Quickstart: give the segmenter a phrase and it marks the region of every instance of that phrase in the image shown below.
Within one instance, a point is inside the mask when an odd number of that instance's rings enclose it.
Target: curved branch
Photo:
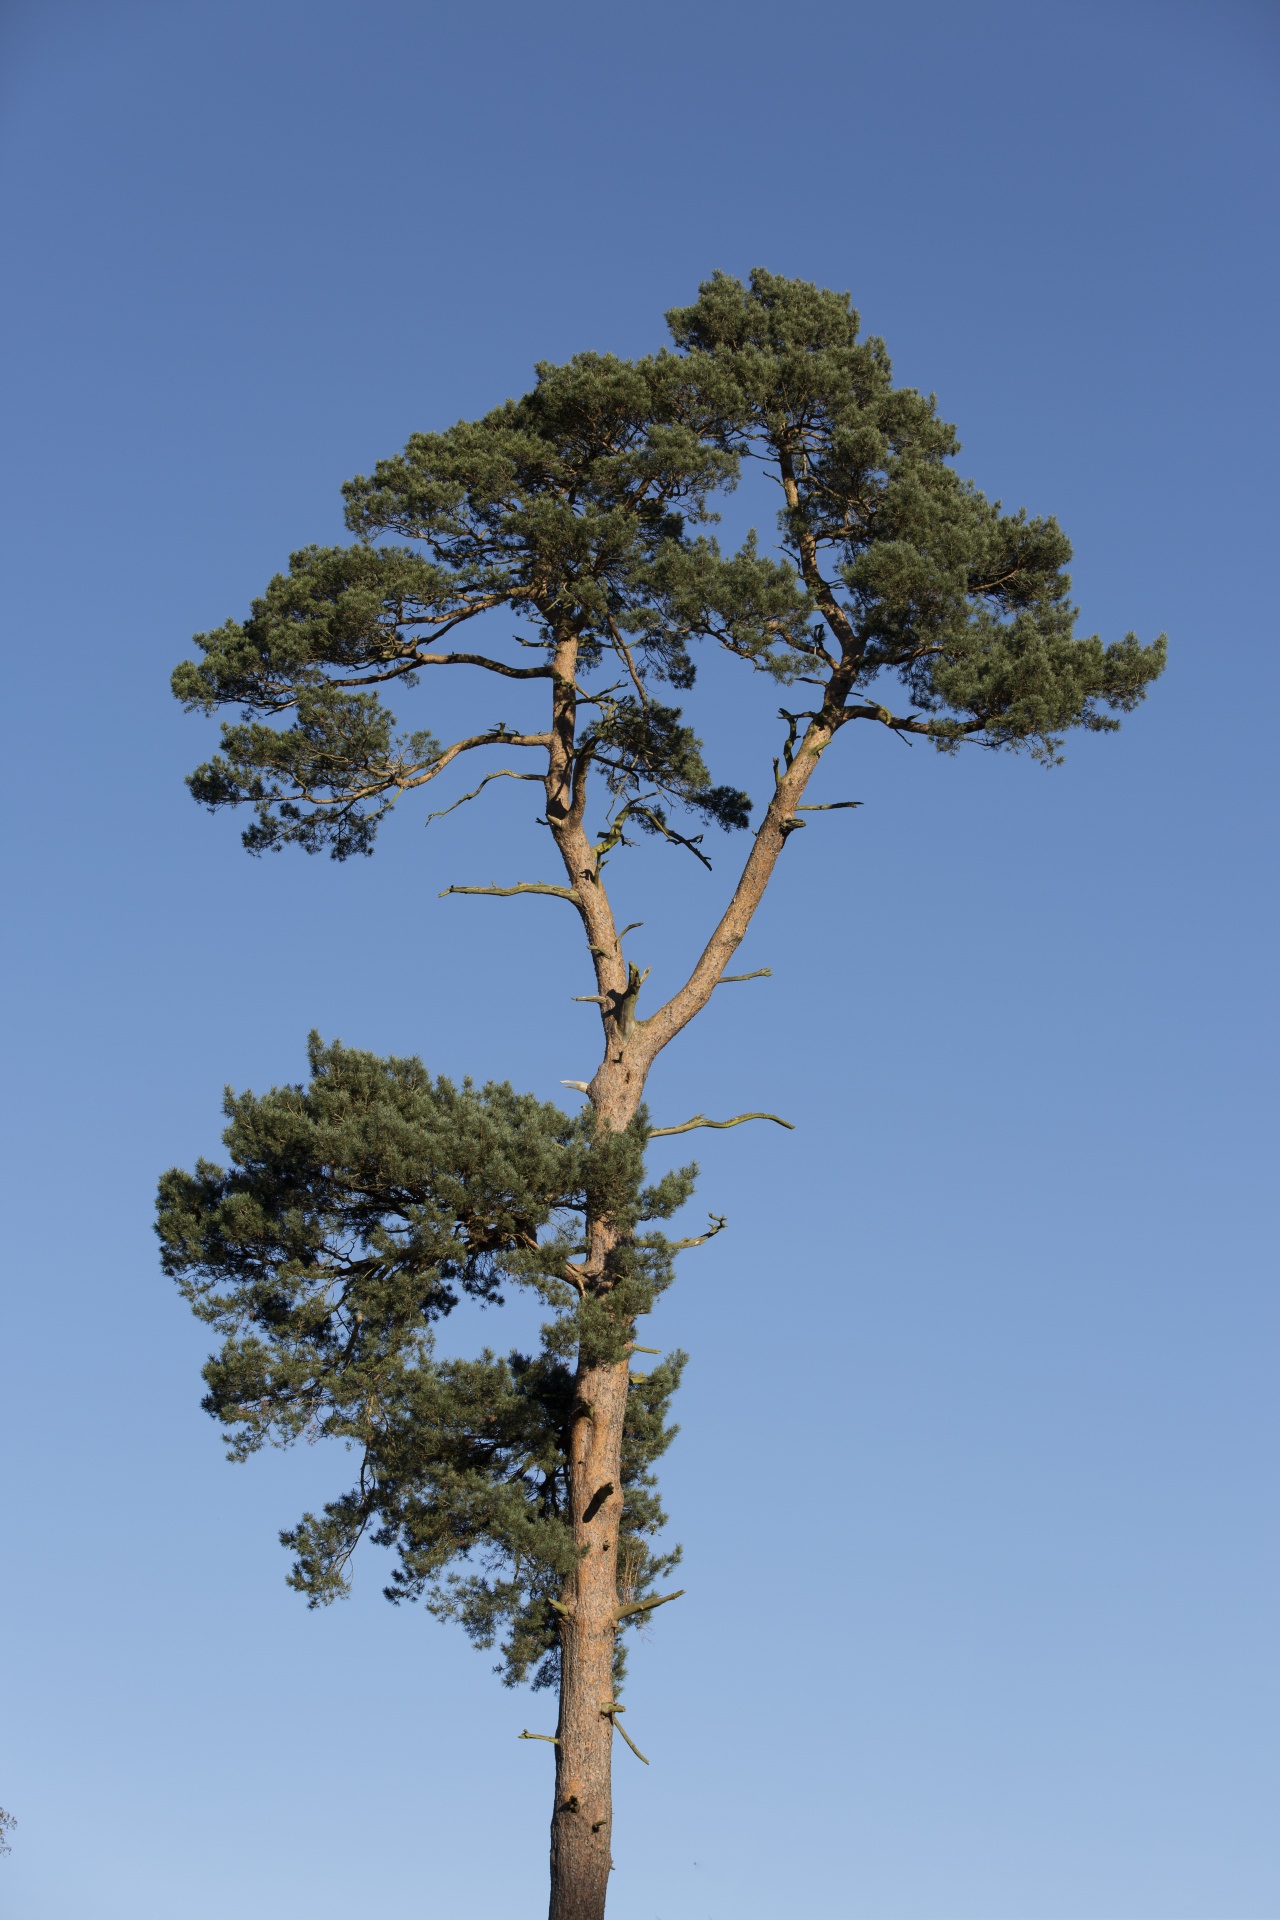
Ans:
[[[509,777],[525,781],[541,781],[542,775],[520,773],[510,769],[501,769],[486,775],[473,791],[462,796],[448,807],[428,813],[423,825],[429,824],[435,819],[445,816],[476,797],[492,781],[502,777]]]
[[[402,654],[378,670],[351,676],[332,676],[327,684],[342,688],[369,686],[403,678],[422,667],[457,664],[473,665],[504,677],[525,680],[550,677],[550,666],[519,668],[482,655],[466,653],[428,654],[420,652],[411,644]],[[275,710],[294,704],[294,696],[276,704]]]
[[[670,1250],[674,1252],[702,1245],[727,1228],[727,1217],[710,1214],[709,1218],[712,1224],[704,1234],[685,1238],[669,1243]]]
[[[677,1135],[699,1128],[725,1129],[753,1120],[769,1120],[789,1130],[795,1130],[795,1123],[787,1122],[779,1116],[763,1112],[750,1112],[722,1121],[712,1120],[700,1114],[677,1126],[654,1128],[650,1130],[649,1138]],[[754,976],[738,976],[744,978]]]
[[[553,677],[550,664],[533,667],[519,668],[485,656],[470,653],[422,654],[414,652],[413,665],[420,666],[464,664],[476,666],[504,677],[526,680]]]
[[[394,782],[402,791],[409,791],[436,778],[460,753],[493,744],[524,747],[548,747],[552,741],[549,734],[516,734],[507,729],[504,722],[482,734],[464,738],[445,748],[426,770],[417,777]]]

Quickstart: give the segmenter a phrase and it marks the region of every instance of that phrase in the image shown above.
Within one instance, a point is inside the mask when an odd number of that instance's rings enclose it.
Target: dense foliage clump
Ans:
[[[424,1597],[434,1612],[459,1619],[479,1646],[502,1634],[507,1678],[554,1679],[558,1643],[553,1605],[578,1558],[568,1517],[566,1433],[574,1414],[573,1359],[585,1342],[604,1359],[625,1356],[634,1317],[648,1311],[673,1277],[674,1245],[646,1223],[667,1218],[692,1192],[693,1166],[643,1184],[644,1114],[624,1134],[598,1136],[591,1113],[573,1118],[504,1084],[455,1086],[412,1059],[383,1059],[311,1036],[309,1084],[226,1096],[228,1169],[201,1161],[193,1174],[174,1169],[161,1179],[159,1221],[164,1264],[199,1317],[224,1338],[205,1368],[207,1409],[227,1428],[232,1458],[301,1438],[340,1438],[359,1456],[354,1485],[282,1537],[296,1554],[290,1582],[318,1605],[344,1592],[350,1555],[365,1532],[397,1554],[388,1597]],[[675,1434],[665,1415],[685,1358],[678,1353],[630,1381],[623,1458],[623,1561],[628,1600],[642,1598],[679,1555],[653,1549],[664,1519],[649,1470]],[[530,1287],[552,1308],[539,1353],[438,1358],[433,1328],[466,1296],[500,1306],[503,1286]],[[586,1297],[576,1273],[586,1212],[606,1205],[623,1228],[606,1287]]]

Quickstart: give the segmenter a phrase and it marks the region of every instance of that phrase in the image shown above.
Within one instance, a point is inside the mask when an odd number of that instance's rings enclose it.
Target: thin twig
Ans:
[[[608,622],[615,647],[622,653],[632,681],[644,707],[648,708],[649,700],[647,692],[636,670],[630,650],[623,639],[611,615]]]
[[[619,1707],[611,1706],[601,1710],[604,1715],[610,1722],[615,1731],[619,1733],[629,1747],[644,1764],[649,1765],[649,1760],[640,1750],[617,1718],[617,1714],[626,1710]]]
[[[448,807],[428,813],[424,822],[424,826],[437,818],[443,817],[467,802],[477,797],[484,787],[497,778],[509,777],[525,781],[539,781],[544,777],[538,774],[520,773],[510,769],[501,769],[486,775],[475,790],[462,796]]]

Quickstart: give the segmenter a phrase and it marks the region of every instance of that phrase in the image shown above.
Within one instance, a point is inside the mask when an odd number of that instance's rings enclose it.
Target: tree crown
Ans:
[[[848,296],[756,270],[747,284],[717,273],[693,305],[668,315],[675,348],[632,363],[593,353],[538,370],[533,390],[476,421],[412,436],[402,452],[344,487],[354,546],[301,549],[241,620],[196,637],[201,658],[176,670],[174,690],[190,708],[241,707],[223,730],[222,752],[190,777],[194,797],[213,808],[248,803],[255,816],[244,837],[253,852],[292,842],[342,858],[370,850],[379,822],[401,795],[435,779],[463,754],[493,747],[567,754],[579,785],[597,768],[623,821],[690,845],[670,824],[671,805],[730,830],[747,824],[748,796],[711,780],[697,735],[657,691],[693,687],[698,643],[712,643],[778,681],[814,684],[830,727],[867,719],[950,750],[967,740],[1056,759],[1069,729],[1112,730],[1163,668],[1164,644],[1077,636],[1067,568],[1071,548],[1055,520],[1002,511],[950,465],[959,444],[931,398],[895,385],[883,341],[863,338]],[[552,720],[529,730],[499,722],[444,745],[429,731],[400,732],[384,692],[443,665],[467,665],[516,683],[550,682]],[[754,533],[730,555],[707,529],[716,496],[735,486],[744,459],[759,463],[781,489],[780,551],[764,554]],[[456,649],[461,627],[502,609],[514,624],[501,656]],[[906,689],[909,710],[895,713],[877,696],[890,677]],[[557,686],[556,651],[571,639],[572,685]]]

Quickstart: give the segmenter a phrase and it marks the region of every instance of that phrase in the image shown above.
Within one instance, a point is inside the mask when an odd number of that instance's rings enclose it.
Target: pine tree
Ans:
[[[683,1355],[635,1375],[635,1323],[670,1282],[678,1247],[656,1228],[692,1191],[693,1168],[646,1186],[642,1158],[649,1137],[764,1115],[652,1130],[643,1101],[650,1067],[725,979],[790,835],[806,824],[808,783],[836,736],[856,721],[929,741],[946,754],[968,742],[1056,761],[1070,729],[1113,730],[1163,668],[1165,644],[1077,636],[1065,537],[1054,520],[1005,513],[955,473],[956,439],[929,397],[894,385],[884,343],[863,338],[848,296],[756,271],[747,285],[719,273],[669,319],[674,348],[634,363],[592,353],[539,369],[533,391],[476,421],[425,434],[344,488],[352,545],[298,551],[243,620],[203,636],[173,686],[189,709],[239,709],[190,789],[208,807],[248,806],[247,848],[368,853],[388,809],[480,749],[503,750],[465,800],[499,778],[539,781],[559,876],[449,892],[557,897],[578,917],[595,974],[603,1050],[579,1118],[501,1086],[434,1082],[417,1060],[381,1060],[312,1039],[310,1085],[227,1098],[229,1166],[165,1175],[159,1215],[166,1267],[225,1342],[206,1370],[209,1410],[230,1429],[233,1455],[309,1433],[339,1436],[358,1450],[357,1484],[292,1531],[293,1583],[316,1604],[343,1590],[350,1553],[365,1530],[397,1554],[390,1596],[420,1597],[486,1647],[501,1636],[506,1676],[558,1688],[550,1920],[601,1920],[610,1866],[612,1738],[619,1721],[620,1632],[662,1602],[661,1511],[652,1480]],[[676,697],[694,688],[697,648],[717,647],[809,704],[787,709],[769,793],[732,893],[687,981],[642,1018],[643,973],[624,947],[603,870],[641,832],[702,857],[705,829],[746,830],[750,797],[714,780]],[[395,683],[456,666],[503,679],[525,715],[449,741],[399,729],[385,697]],[[552,1310],[538,1354],[444,1362],[433,1355],[431,1325],[465,1294],[489,1298],[504,1284],[532,1287]],[[707,526],[747,460],[759,463],[781,488],[778,544],[724,553]],[[465,624],[501,607],[515,629],[498,655],[460,649]]]

